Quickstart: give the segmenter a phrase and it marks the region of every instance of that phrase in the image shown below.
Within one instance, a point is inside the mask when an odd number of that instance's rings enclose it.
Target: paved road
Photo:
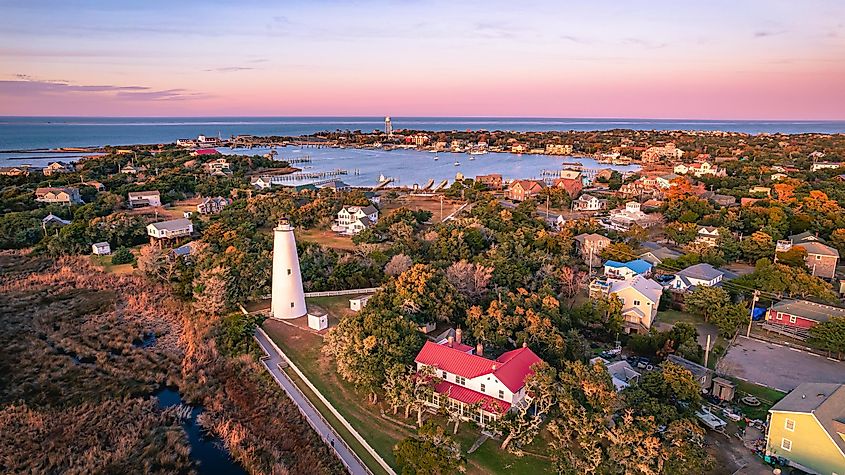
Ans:
[[[337,455],[343,462],[352,475],[366,475],[370,474],[369,470],[362,464],[352,451],[298,388],[283,370],[277,366],[285,360],[275,351],[270,343],[262,333],[257,332],[255,336],[260,345],[269,357],[261,361],[278,383],[298,406],[310,424],[317,432],[334,450]]]
[[[825,357],[754,339],[739,337],[718,364],[718,369],[730,375],[746,379],[754,383],[761,384],[784,391],[790,391],[803,382],[834,383],[845,383],[845,363],[829,360]]]

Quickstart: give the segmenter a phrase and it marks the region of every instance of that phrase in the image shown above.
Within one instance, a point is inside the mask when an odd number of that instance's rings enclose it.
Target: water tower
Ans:
[[[271,318],[278,319],[291,319],[304,316],[307,312],[294,233],[294,229],[286,218],[282,218],[274,231],[272,289]]]
[[[385,118],[385,133],[390,137],[392,137],[393,133],[392,122],[391,124],[391,119],[388,115]]]

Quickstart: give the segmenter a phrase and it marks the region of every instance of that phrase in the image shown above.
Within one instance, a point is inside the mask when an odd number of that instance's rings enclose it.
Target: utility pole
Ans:
[[[443,196],[441,193],[440,198],[440,209],[441,223],[443,220]]]
[[[704,366],[707,367],[709,358],[709,355],[711,343],[711,336],[709,333],[707,336],[705,352],[704,361]]]
[[[759,298],[759,290],[754,290],[750,312],[748,325],[746,333],[746,337],[750,337],[750,332],[753,320],[755,306]]]

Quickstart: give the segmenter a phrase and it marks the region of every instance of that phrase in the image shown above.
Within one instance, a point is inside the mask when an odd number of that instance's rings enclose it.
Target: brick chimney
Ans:
[[[449,336],[448,339],[448,345],[449,347],[453,347],[455,342],[455,338],[453,336]]]
[[[459,344],[463,343],[462,342],[462,332],[461,328],[459,328],[455,330],[455,341]]]
[[[482,343],[479,342],[476,347],[476,355],[479,356],[483,356],[483,347]]]

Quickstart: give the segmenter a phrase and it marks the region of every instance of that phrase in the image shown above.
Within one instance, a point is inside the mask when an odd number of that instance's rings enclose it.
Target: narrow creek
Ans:
[[[191,449],[191,457],[197,465],[197,473],[201,475],[248,474],[245,470],[233,460],[223,446],[222,442],[218,438],[206,435],[197,420],[203,409],[195,406],[189,406],[191,410],[189,417],[184,420],[182,425],[187,434]],[[171,388],[163,388],[153,394],[157,399],[159,408],[163,409],[180,405],[184,403],[179,392]]]

